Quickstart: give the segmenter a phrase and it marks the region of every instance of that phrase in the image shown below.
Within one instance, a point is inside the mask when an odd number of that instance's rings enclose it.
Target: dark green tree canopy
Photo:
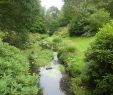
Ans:
[[[3,30],[10,31],[14,31],[19,32],[24,31],[30,28],[35,21],[38,15],[39,17],[40,13],[40,1],[38,0],[0,0],[0,29]]]
[[[57,30],[59,26],[58,19],[60,11],[59,11],[57,7],[56,7],[53,6],[49,8],[46,12],[46,14],[45,19],[46,17],[45,21],[46,19],[46,24],[48,28],[49,34],[51,35]]]

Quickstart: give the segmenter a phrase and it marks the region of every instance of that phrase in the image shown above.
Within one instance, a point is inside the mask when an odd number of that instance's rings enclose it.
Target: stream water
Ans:
[[[47,66],[43,68],[40,68],[40,89],[42,90],[42,94],[45,95],[65,95],[63,91],[61,90],[60,86],[60,82],[63,76],[59,69],[58,59],[57,54],[58,53],[54,52],[53,57],[53,59],[50,66]]]

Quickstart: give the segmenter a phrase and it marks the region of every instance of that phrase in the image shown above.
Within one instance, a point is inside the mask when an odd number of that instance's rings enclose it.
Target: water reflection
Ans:
[[[48,66],[44,68],[41,68],[40,71],[40,88],[42,89],[43,95],[64,95],[64,92],[61,90],[60,85],[61,78],[63,77],[61,72],[59,70],[59,65],[56,63],[58,62],[57,53],[54,53],[54,56],[53,61],[51,65],[52,66]]]

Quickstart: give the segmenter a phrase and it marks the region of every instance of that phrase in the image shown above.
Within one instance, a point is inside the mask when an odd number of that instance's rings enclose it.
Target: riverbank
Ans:
[[[66,70],[66,73],[69,74],[69,81],[68,79],[64,77],[64,82],[69,82],[66,84],[68,84],[67,88],[69,88],[73,91],[70,92],[77,95],[85,95],[85,93],[90,93],[82,86],[78,86],[81,85],[82,85],[81,80],[81,79],[84,75],[84,69],[86,65],[85,61],[84,63],[84,58],[85,52],[88,48],[90,44],[95,38],[93,37],[76,37],[72,38],[68,36],[66,36],[62,38],[62,36],[58,34],[56,36],[56,34],[52,36],[51,37],[45,36],[40,39],[38,38],[39,41],[36,40],[32,49],[25,52],[28,53],[30,51],[31,55],[32,54],[31,58],[35,64],[34,66],[35,68],[37,64],[38,67],[42,67],[45,66],[50,65],[50,61],[52,60],[53,53],[51,52],[56,51],[58,51],[58,53],[61,53],[61,57],[60,55],[59,58],[62,64],[59,69],[60,69],[61,72],[65,72],[63,71]],[[62,88],[66,90],[66,85],[65,88]],[[32,53],[33,50],[33,55]],[[68,44],[69,42],[69,46]],[[33,67],[32,69],[34,69]],[[54,50],[51,50],[52,49]],[[37,71],[37,68],[36,69]]]
[[[69,78],[64,78],[64,83],[66,80],[67,85],[62,89],[66,89],[66,87],[67,86],[68,89],[71,89],[70,93],[71,92],[75,95],[87,95],[85,94],[89,95],[90,93],[88,89],[84,87],[86,86],[84,85],[86,84],[82,83],[82,79],[86,78],[85,77],[84,71],[86,68],[86,64],[84,60],[85,56],[85,53],[90,45],[90,43],[96,38],[94,37],[69,37],[68,32],[67,34],[67,29],[66,27],[62,29],[56,33],[52,36],[46,39],[47,43],[51,43],[55,48],[55,50],[59,52],[59,58],[61,62],[64,66],[66,70],[66,72],[69,76]],[[68,84],[67,82],[68,80]]]

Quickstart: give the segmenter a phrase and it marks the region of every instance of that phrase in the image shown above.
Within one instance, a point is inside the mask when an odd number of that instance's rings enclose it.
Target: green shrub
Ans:
[[[84,26],[88,25],[88,23],[86,17],[82,16],[77,16],[79,17],[74,17],[71,22],[69,26],[69,30],[70,36],[80,36],[86,32],[84,29]]]
[[[87,19],[88,23],[88,25],[84,27],[85,31],[90,33],[93,34],[97,33],[99,30],[99,28],[102,28],[103,26],[104,25],[110,21],[110,12],[109,14],[106,10],[102,9],[97,10],[95,13],[94,13],[90,15]]]
[[[59,49],[58,53],[59,52],[58,56],[60,61],[66,65],[67,67],[67,65],[72,63],[76,60],[74,60],[76,54],[75,51],[76,51],[75,47],[71,46],[66,46],[66,45],[63,47],[59,48]]]
[[[59,38],[54,38],[52,41],[52,42],[57,43],[59,43],[63,41]]]
[[[81,15],[80,16],[73,18],[73,19],[70,24],[69,26],[69,30],[70,36],[82,36],[80,35],[86,36],[95,35],[95,33],[97,33],[99,29],[100,28],[104,26],[102,25],[104,25],[110,21],[110,15],[106,10],[102,9],[101,9],[99,10],[98,10],[92,13],[93,14]]]
[[[3,39],[5,35],[6,34],[2,31],[0,31],[0,40],[4,40]]]
[[[32,26],[30,30],[32,33],[36,33],[45,34],[47,33],[47,28],[44,21],[43,22],[42,18],[38,18],[36,21],[36,23]]]
[[[52,51],[48,49],[44,49],[40,46],[36,44],[36,46],[35,44],[31,50],[31,53],[29,55],[29,60],[31,65],[34,65],[40,67],[40,66],[44,66],[50,63],[52,59]]]
[[[51,21],[51,23],[49,25],[49,30],[48,34],[51,36],[52,35],[58,30],[59,26],[59,24],[57,20],[55,20]]]
[[[29,37],[27,33],[23,32],[25,33],[17,33],[13,31],[9,33],[6,33],[5,38],[4,36],[3,41],[9,43],[9,44],[21,49],[25,49],[29,47],[30,45],[29,41]]]
[[[61,37],[59,37],[55,36],[52,40],[52,47],[54,51],[58,51],[62,46],[64,43],[62,41]]]
[[[90,91],[88,89],[81,85],[82,83],[82,81],[80,77],[76,77],[78,78],[72,78],[71,81],[71,90],[73,91],[74,95],[92,95]]]
[[[29,64],[27,60],[27,58],[22,55],[22,52],[21,52],[16,48],[5,43],[1,43],[0,41],[0,95],[32,95],[37,93],[37,89],[36,85],[38,76],[37,78],[34,74],[32,77],[29,73]]]
[[[69,36],[68,27],[63,27],[59,28],[57,32],[54,33],[54,35],[59,37],[62,38],[67,38]]]
[[[64,47],[64,43],[62,41],[61,37],[53,36],[52,40],[51,38],[49,39],[45,39],[40,42],[40,44],[43,48],[48,49],[52,49],[50,50],[58,51],[63,45]]]
[[[39,43],[42,48],[47,49],[52,49],[53,45],[53,43],[52,42],[45,39],[43,40],[39,42],[41,43]]]
[[[67,69],[68,74],[72,77],[75,78],[81,74],[81,72],[78,65],[73,63],[74,64],[70,64]]]
[[[110,22],[110,23],[106,25],[101,29],[100,29],[99,33],[97,33],[95,42],[93,43],[92,44],[88,51],[87,50],[86,57],[86,61],[88,62],[88,66],[87,73],[89,86],[91,86],[95,89],[94,90],[95,95],[111,95],[113,92],[113,81],[112,83],[113,79],[113,67],[112,69],[113,65],[113,21]]]

